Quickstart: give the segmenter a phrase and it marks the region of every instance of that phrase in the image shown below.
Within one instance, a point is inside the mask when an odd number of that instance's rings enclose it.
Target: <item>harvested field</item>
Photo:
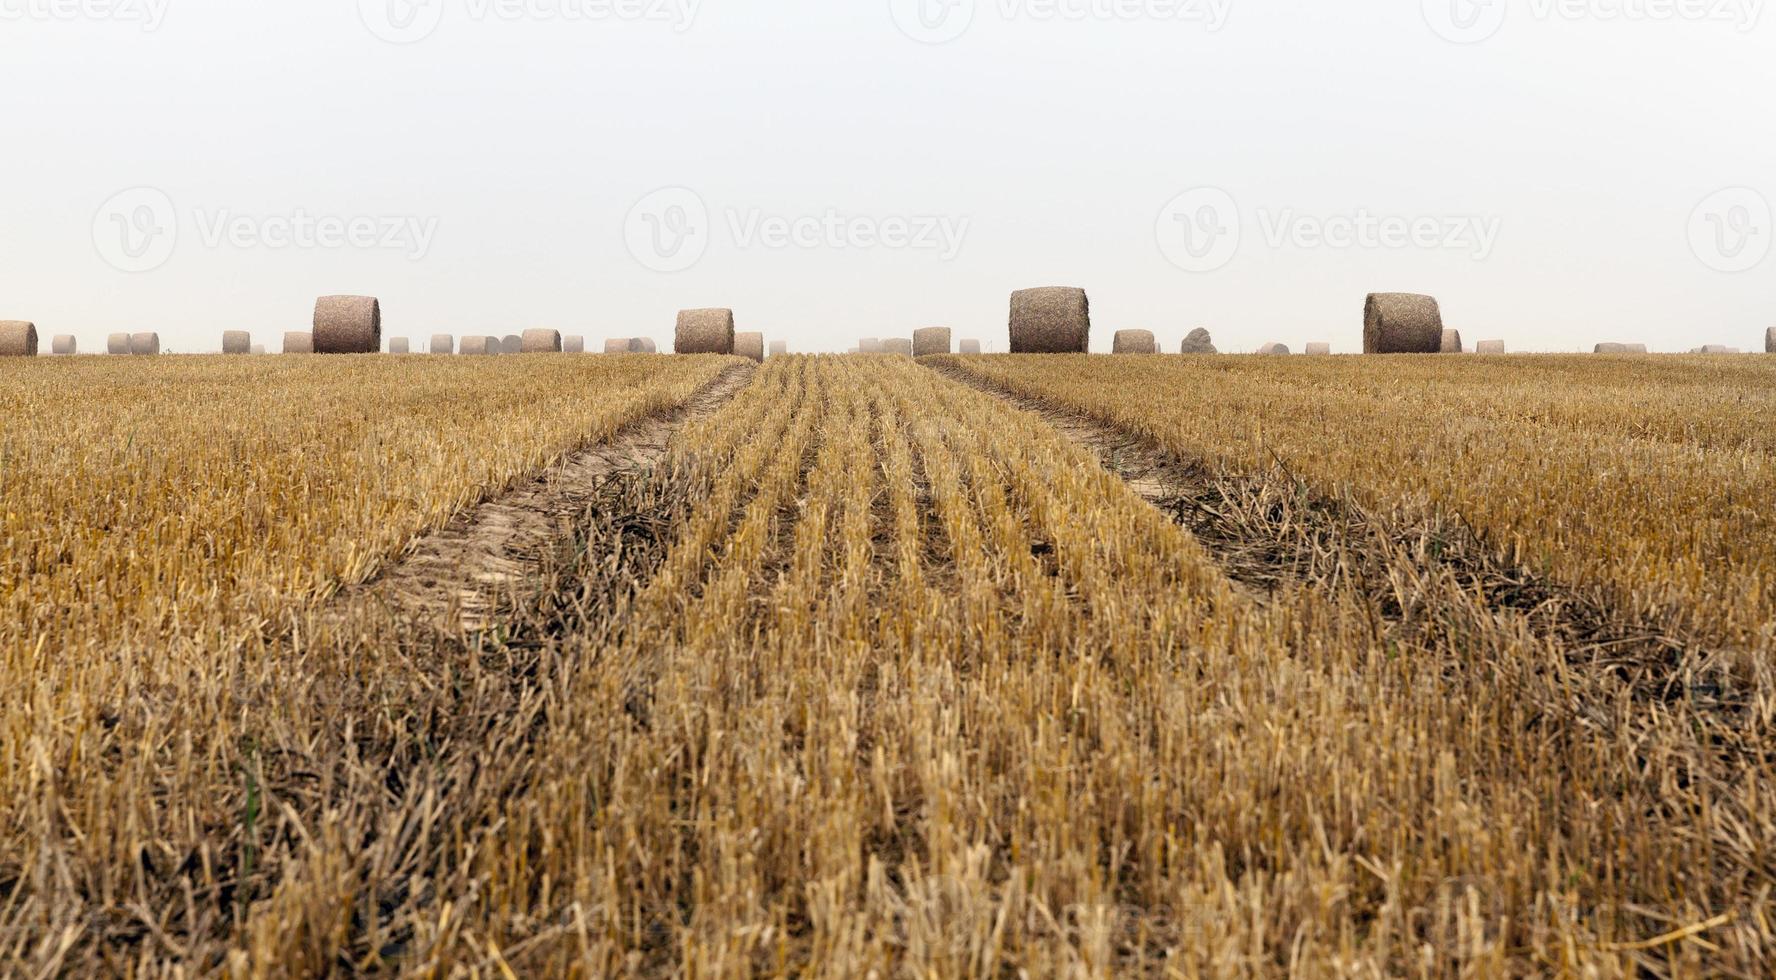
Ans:
[[[1764,974],[1772,944],[1771,683],[1770,519],[1776,368],[1760,359],[955,356],[701,357],[577,359],[46,359],[0,374],[0,408],[25,424],[0,439],[28,507],[7,515],[0,667],[18,697],[0,709],[0,944],[26,972],[573,975],[1281,975]],[[88,489],[71,499],[41,491],[57,479]]]

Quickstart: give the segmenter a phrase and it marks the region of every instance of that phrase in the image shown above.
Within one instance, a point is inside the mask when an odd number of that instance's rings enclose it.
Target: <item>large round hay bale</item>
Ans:
[[[916,357],[951,353],[952,341],[952,329],[947,327],[929,327],[915,330],[912,340],[912,354]]]
[[[765,346],[764,335],[760,332],[744,332],[735,334],[733,355],[747,358],[762,363],[765,355]]]
[[[532,328],[524,331],[520,339],[520,350],[524,353],[562,353],[562,336],[558,330],[541,328]]]
[[[1157,343],[1153,332],[1148,330],[1117,330],[1113,336],[1113,354],[1157,354]]]
[[[389,338],[388,345],[388,352],[392,355],[403,355],[411,353],[411,345],[410,338],[402,337]]]
[[[265,354],[265,346],[256,344],[251,346],[250,350],[250,354],[256,356]]]
[[[1765,352],[1768,353],[1776,354],[1776,327],[1771,327],[1766,329],[1765,340]]]
[[[445,334],[434,334],[429,338],[428,350],[431,355],[448,355],[453,354],[456,348],[456,343],[453,335]]]
[[[1451,328],[1447,328],[1442,331],[1439,353],[1454,353],[1458,354],[1464,352],[1463,341],[1458,330]]]
[[[126,333],[110,333],[107,338],[107,353],[111,355],[126,355],[130,353],[130,335]]]
[[[734,354],[736,338],[734,314],[731,309],[695,309],[679,311],[675,329],[674,351],[679,354]]]
[[[653,338],[635,338],[631,340],[630,350],[634,353],[640,353],[653,354],[658,352],[657,345]]]
[[[283,344],[283,354],[308,354],[314,352],[313,341],[313,334],[309,332],[292,331],[284,333]]]
[[[37,356],[39,343],[38,336],[34,323],[26,321],[0,321],[0,356]]]
[[[1475,349],[1476,354],[1506,354],[1506,346],[1504,340],[1487,340],[1477,342]]]
[[[787,345],[787,341],[771,341],[768,352],[770,357],[783,356],[788,354]]]
[[[138,332],[130,335],[130,354],[141,356],[153,356],[160,354],[160,339],[157,332]]]
[[[246,355],[251,353],[251,336],[247,331],[232,331],[223,332],[222,347],[222,353]]]
[[[634,342],[633,338],[614,338],[605,340],[604,345],[604,354],[630,353]]]
[[[1406,293],[1373,293],[1366,298],[1364,317],[1364,354],[1439,353],[1443,343],[1443,327],[1438,303],[1433,297]]]
[[[1331,353],[1331,344],[1328,342],[1309,342],[1305,348],[1305,354],[1311,356],[1329,356]]]
[[[585,340],[584,336],[577,335],[573,336],[568,336],[563,338],[563,353],[578,354],[584,353],[585,347]]]
[[[56,355],[70,356],[77,354],[77,341],[75,335],[56,335],[52,340],[52,353]]]
[[[318,299],[315,306],[312,338],[313,352],[323,354],[376,354],[381,348],[381,317],[379,301],[373,297],[351,296],[325,296]]]
[[[1263,345],[1258,349],[1257,353],[1261,355],[1289,355],[1291,352],[1287,346],[1278,342],[1271,342]]]
[[[965,339],[960,341],[958,349],[959,353],[967,355],[972,354],[978,355],[982,352],[981,343],[978,339]]]
[[[523,352],[523,339],[521,335],[505,335],[496,340],[498,354],[518,354]]]
[[[1648,352],[1647,344],[1641,343],[1627,343],[1606,342],[1595,345],[1594,353],[1601,354],[1644,354]]]
[[[909,338],[891,338],[883,341],[883,353],[893,355],[909,357],[913,357],[913,341]]]
[[[498,352],[489,346],[492,339],[484,336],[464,336],[461,340],[459,347],[460,355],[482,355]]]
[[[858,349],[859,352],[865,354],[879,354],[884,352],[884,342],[877,338],[861,338]]]
[[[1012,294],[1010,316],[1010,349],[1012,353],[1086,353],[1089,349],[1090,320],[1088,296],[1083,289],[1072,287],[1044,287],[1016,291]]]
[[[1195,328],[1186,336],[1181,345],[1180,352],[1184,354],[1215,354],[1219,352],[1213,343],[1209,330],[1202,328]]]

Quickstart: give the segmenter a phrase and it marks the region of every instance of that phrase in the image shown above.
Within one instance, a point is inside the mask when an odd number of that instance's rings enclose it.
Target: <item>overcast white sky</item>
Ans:
[[[1468,341],[1503,337],[1513,349],[1574,350],[1601,340],[1644,341],[1661,350],[1717,343],[1753,348],[1776,319],[1776,262],[1769,202],[1776,201],[1776,16],[1759,0],[790,0],[0,0],[0,318],[34,319],[43,335],[73,333],[91,351],[113,330],[157,329],[175,351],[218,350],[222,329],[248,329],[275,351],[285,330],[306,329],[316,294],[379,295],[388,335],[502,333],[543,325],[590,338],[647,334],[668,342],[677,308],[732,305],[741,325],[808,351],[945,324],[1003,351],[1009,292],[1060,283],[1089,289],[1097,350],[1120,328],[1152,328],[1170,350],[1191,327],[1208,326],[1224,351],[1320,339],[1358,350],[1365,292],[1432,292]]]

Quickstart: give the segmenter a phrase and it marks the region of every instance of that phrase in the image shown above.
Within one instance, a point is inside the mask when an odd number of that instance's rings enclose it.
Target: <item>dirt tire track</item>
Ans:
[[[344,591],[332,603],[336,610],[374,596],[413,621],[450,632],[482,630],[497,620],[506,599],[539,569],[540,551],[572,524],[602,483],[617,473],[657,465],[665,456],[672,438],[689,423],[714,414],[752,380],[756,367],[736,364],[717,377],[676,408],[631,422],[607,439],[573,453],[536,476],[461,515],[439,529],[414,540],[398,561],[367,583]]]

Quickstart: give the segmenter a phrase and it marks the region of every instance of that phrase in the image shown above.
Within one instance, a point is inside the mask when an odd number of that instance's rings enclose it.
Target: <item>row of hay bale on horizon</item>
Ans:
[[[1466,353],[1460,331],[1445,326],[1435,297],[1404,293],[1372,293],[1366,298],[1363,319],[1363,354]],[[1009,326],[1011,353],[1089,353],[1090,305],[1085,290],[1075,287],[1041,287],[1012,293]],[[284,333],[282,353],[378,353],[383,349],[381,303],[372,296],[323,296],[316,301],[312,331]],[[785,341],[767,343],[762,332],[737,332],[732,309],[681,310],[675,326],[674,354],[716,353],[743,356],[762,362],[766,356],[788,353]],[[586,340],[551,329],[528,329],[519,334],[455,338],[448,334],[432,335],[427,350],[433,354],[584,353]],[[905,338],[863,337],[850,353],[920,356],[950,353],[979,354],[982,342],[968,338],[953,346],[951,327],[927,327]],[[0,320],[0,356],[37,356],[39,340],[34,322]],[[107,354],[152,355],[160,353],[159,334],[152,332],[109,334]],[[1112,351],[1116,354],[1159,354],[1162,348],[1151,330],[1125,329],[1114,333]],[[264,354],[247,331],[224,331],[221,351],[226,354]],[[604,341],[604,353],[656,353],[655,341],[647,338],[617,338]],[[1179,349],[1182,354],[1219,354],[1207,329],[1197,328],[1184,337]],[[1593,348],[1597,354],[1646,354],[1644,343],[1603,342]],[[73,335],[56,335],[52,342],[52,354],[72,355],[78,352]],[[1479,341],[1472,350],[1481,354],[1505,354],[1504,340]],[[416,353],[410,338],[394,337],[387,342],[390,354]],[[1723,345],[1707,345],[1689,350],[1693,354],[1738,354],[1740,349]],[[1273,341],[1255,351],[1261,355],[1288,355],[1290,348]],[[1306,355],[1331,355],[1331,342],[1308,342]],[[1765,333],[1765,352],[1776,353],[1776,326]]]

